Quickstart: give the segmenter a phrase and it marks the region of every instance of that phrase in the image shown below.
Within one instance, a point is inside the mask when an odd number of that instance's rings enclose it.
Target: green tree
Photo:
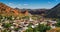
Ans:
[[[11,24],[9,23],[5,23],[4,22],[3,27],[7,28],[11,27]]]
[[[54,24],[58,27],[60,27],[60,20],[58,19],[56,24]]]
[[[49,26],[47,26],[43,24],[40,24],[34,28],[32,28],[32,31],[29,29],[25,30],[28,32],[46,32],[48,29],[49,31],[51,27]],[[31,28],[31,27],[30,26],[30,28]]]
[[[39,24],[38,27],[38,31],[42,32],[46,32],[46,30],[50,30],[51,27],[49,26],[47,26],[43,24]]]
[[[25,32],[33,32],[33,29],[32,28],[28,28]]]

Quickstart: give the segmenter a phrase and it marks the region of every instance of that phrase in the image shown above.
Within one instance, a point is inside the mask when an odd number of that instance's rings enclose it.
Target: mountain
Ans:
[[[35,14],[39,15],[43,13],[46,13],[44,12],[48,9],[22,9],[16,8],[12,8],[3,3],[0,3],[0,15],[17,15],[22,14],[26,14],[26,15],[30,13],[35,15]]]
[[[56,18],[60,18],[60,3],[58,4],[54,7],[48,11],[46,13],[46,17],[51,17]]]
[[[48,9],[33,9],[30,11],[28,12],[35,15],[41,15],[39,14],[46,13],[44,12]]]
[[[18,14],[18,10],[10,7],[2,3],[0,3],[0,14],[7,14],[8,15],[13,14],[17,15]]]
[[[49,10],[47,9],[20,9],[22,13],[23,12],[27,10],[30,14],[37,15],[41,15],[39,14],[45,13],[46,10]]]

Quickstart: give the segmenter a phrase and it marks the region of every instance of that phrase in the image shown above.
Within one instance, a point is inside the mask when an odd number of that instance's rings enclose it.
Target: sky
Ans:
[[[17,8],[21,9],[25,8],[26,9],[40,9],[45,8],[46,9],[50,9],[55,6],[59,3],[60,3],[60,0],[0,0],[0,2],[1,2],[13,8]]]

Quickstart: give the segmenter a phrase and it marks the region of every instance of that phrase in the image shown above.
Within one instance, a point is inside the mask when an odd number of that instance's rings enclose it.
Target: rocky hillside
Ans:
[[[18,14],[18,10],[12,8],[2,3],[0,3],[0,14],[9,14],[7,15],[13,14],[17,15]]]
[[[58,18],[56,17],[60,18],[60,3],[54,7],[47,12],[46,13],[47,15],[45,16],[49,17]]]

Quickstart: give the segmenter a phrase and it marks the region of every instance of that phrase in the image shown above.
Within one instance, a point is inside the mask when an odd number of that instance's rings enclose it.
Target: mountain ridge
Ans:
[[[47,18],[48,17],[59,18],[60,18],[60,3],[58,4],[51,9],[47,12],[46,13]]]

